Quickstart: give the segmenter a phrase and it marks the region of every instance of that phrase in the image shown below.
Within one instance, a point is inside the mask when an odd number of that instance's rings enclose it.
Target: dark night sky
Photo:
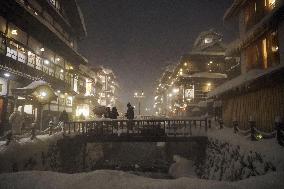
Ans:
[[[88,34],[87,38],[80,42],[79,48],[81,53],[88,58],[90,64],[101,65],[113,69],[117,76],[121,87],[119,96],[123,103],[127,101],[133,101],[132,97],[135,90],[143,89],[147,97],[147,104],[153,103],[153,95],[155,87],[155,82],[162,73],[162,68],[170,63],[176,63],[181,55],[189,51],[198,34],[202,31],[212,28],[219,32],[223,33],[226,42],[231,40],[233,35],[234,29],[223,24],[222,18],[225,11],[231,4],[233,0],[79,0],[79,4],[84,15]]]

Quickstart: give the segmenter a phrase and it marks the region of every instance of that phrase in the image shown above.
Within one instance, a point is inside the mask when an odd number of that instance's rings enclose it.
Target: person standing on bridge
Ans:
[[[111,112],[110,107],[106,107],[106,111],[104,115],[104,118],[111,118]]]
[[[127,105],[127,113],[125,114],[126,118],[130,121],[127,122],[127,133],[128,135],[129,131],[133,129],[132,127],[133,127],[134,111],[134,106],[133,108],[129,102]]]
[[[119,115],[116,107],[113,107],[111,113],[110,114],[110,118],[113,119],[117,119],[117,118]]]
[[[129,120],[133,120],[134,118],[134,106],[133,108],[129,102],[127,105],[127,109],[126,118]]]

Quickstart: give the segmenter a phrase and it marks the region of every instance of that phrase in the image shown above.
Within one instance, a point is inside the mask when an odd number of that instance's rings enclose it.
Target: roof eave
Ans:
[[[223,20],[226,21],[235,16],[239,11],[244,4],[245,2],[246,4],[247,0],[234,0],[233,4],[231,6],[225,13],[223,17]]]

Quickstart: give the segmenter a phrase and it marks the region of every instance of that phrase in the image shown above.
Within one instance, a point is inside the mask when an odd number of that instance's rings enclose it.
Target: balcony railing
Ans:
[[[28,66],[34,69],[42,72],[47,75],[60,80],[66,83],[71,86],[72,78],[72,74],[65,72],[63,67],[57,65],[53,62],[44,58],[44,57],[38,55],[33,51],[27,47],[12,39],[10,39],[4,36],[5,35],[0,35],[0,42],[1,40],[0,49],[0,54],[2,54],[8,57]]]
[[[55,22],[57,21],[47,19],[43,14],[42,11],[39,11],[38,8],[34,8],[37,6],[30,2],[19,0],[16,1],[19,3],[28,10],[32,11],[36,16],[41,18],[42,19],[52,27],[62,38],[67,45],[68,43],[68,46],[74,49],[74,43],[70,36],[62,29],[60,29],[57,27],[55,27],[59,25]]]

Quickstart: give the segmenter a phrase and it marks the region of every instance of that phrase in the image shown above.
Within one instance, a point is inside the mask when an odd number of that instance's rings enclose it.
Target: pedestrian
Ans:
[[[117,119],[117,118],[119,115],[116,107],[113,107],[110,115],[111,115],[110,118],[113,119]]]
[[[104,118],[111,118],[111,112],[110,107],[106,107],[106,111],[104,115]]]
[[[51,119],[48,124],[49,130],[49,135],[53,135],[52,134],[54,127],[54,123],[52,119]]]
[[[127,105],[127,109],[126,118],[129,120],[133,120],[134,118],[134,106],[133,108],[129,102]]]
[[[12,135],[20,135],[21,133],[21,131],[23,124],[24,121],[23,116],[21,112],[17,110],[16,110],[10,115],[9,120],[9,124],[11,125],[12,129]]]
[[[127,109],[126,118],[128,119],[127,124],[127,133],[128,135],[130,130],[131,132],[133,129],[133,127],[134,123],[133,125],[134,113],[134,106],[133,108],[129,102],[127,105]]]

